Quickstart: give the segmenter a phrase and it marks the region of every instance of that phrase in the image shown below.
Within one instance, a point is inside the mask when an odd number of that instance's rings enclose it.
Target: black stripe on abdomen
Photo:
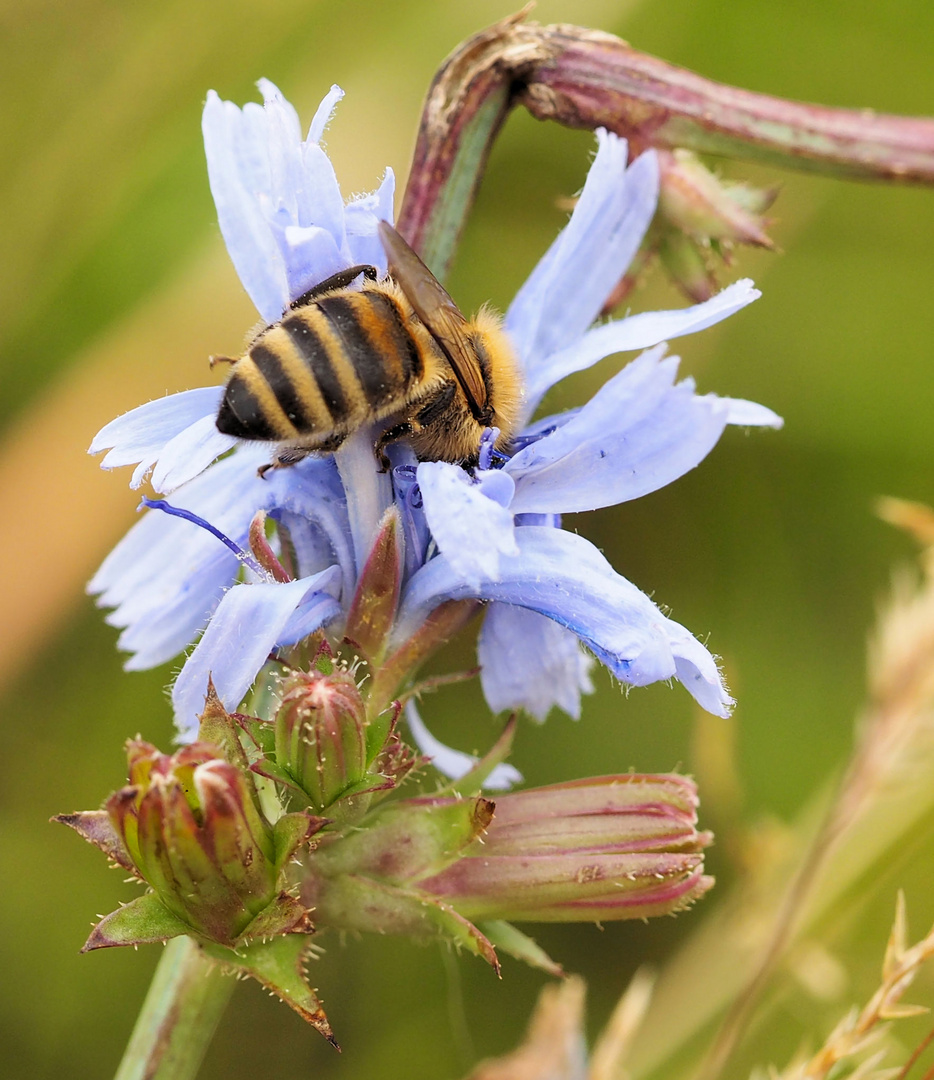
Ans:
[[[283,320],[280,325],[288,334],[300,357],[307,365],[318,387],[335,426],[339,426],[351,413],[346,394],[341,384],[324,343],[317,334],[304,320],[300,315],[293,315]]]
[[[235,437],[253,440],[278,440],[281,436],[270,424],[258,399],[242,376],[235,371],[226,385],[224,396],[216,420],[216,426],[221,433]]]
[[[264,344],[258,344],[251,349],[249,355],[256,367],[271,389],[284,413],[300,432],[309,432],[315,430],[315,421],[308,413],[293,383],[289,380],[279,356]]]
[[[382,316],[383,331],[390,340],[392,349],[400,361],[404,380],[407,387],[422,378],[424,371],[423,358],[410,331],[405,324],[404,318],[397,305],[391,297],[373,292],[367,294]]]
[[[396,364],[391,356],[385,356],[386,345],[373,340],[361,325],[360,318],[354,309],[357,302],[373,303],[372,294],[366,293],[359,297],[334,296],[324,298],[318,305],[343,345],[345,354],[352,365],[362,391],[370,407],[379,408],[398,396],[400,389],[399,380],[394,369]]]

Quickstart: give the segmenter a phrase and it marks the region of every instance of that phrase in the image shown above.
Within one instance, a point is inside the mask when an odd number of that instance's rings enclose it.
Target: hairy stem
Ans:
[[[115,1080],[193,1080],[235,986],[235,979],[222,975],[219,969],[190,938],[180,937],[172,940],[165,948]]]
[[[575,26],[524,23],[525,10],[472,37],[450,55],[433,80],[423,110],[413,163],[400,217],[400,229],[442,280],[448,272],[460,233],[478,187],[493,140],[511,108],[521,104],[540,120],[553,120],[573,128],[606,128],[628,138],[637,153],[648,147],[687,149],[844,178],[934,184],[934,120],[877,113],[867,109],[844,109],[794,102],[717,83],[638,51],[612,35]]]

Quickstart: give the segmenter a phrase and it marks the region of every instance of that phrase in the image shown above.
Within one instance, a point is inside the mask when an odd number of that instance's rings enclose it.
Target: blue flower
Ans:
[[[171,660],[202,635],[175,682],[172,699],[182,737],[193,736],[209,673],[227,707],[237,707],[272,651],[327,625],[338,637],[360,574],[388,507],[397,506],[405,535],[405,567],[393,644],[402,644],[447,599],[474,598],[489,601],[479,643],[483,688],[493,710],[522,708],[541,720],[554,705],[577,717],[581,694],[592,689],[584,646],[621,681],[635,685],[677,678],[706,709],[723,715],[732,704],[712,655],[685,628],[669,619],[586,540],[560,528],[560,515],[619,503],[657,489],[700,463],[728,424],[780,426],[775,413],[753,403],[696,394],[692,381],[676,382],[677,357],[665,357],[664,341],[713,325],[759,296],[749,281],[737,282],[706,303],[682,310],[639,314],[593,327],[602,305],[633,257],[654,214],[659,181],[655,156],[647,152],[627,167],[626,142],[600,130],[597,152],[573,216],[515,298],[504,320],[525,374],[524,424],[509,460],[498,460],[491,435],[475,471],[445,462],[417,462],[404,444],[392,447],[392,473],[379,473],[370,430],[358,431],[335,453],[256,477],[257,466],[270,460],[270,446],[223,437],[213,425],[222,389],[195,389],[144,405],[107,425],[92,442],[91,453],[107,450],[103,468],[134,464],[133,487],[150,472],[152,486],[229,538],[231,547],[180,518],[149,512],[117,546],[90,583],[132,656],[126,666],[139,669]],[[295,112],[269,82],[260,83],[265,105],[234,106],[209,93],[203,123],[210,180],[224,239],[241,279],[264,319],[275,322],[293,299],[338,270],[364,262],[385,270],[377,223],[392,218],[392,172],[374,194],[345,203],[319,139],[341,91],[331,88],[303,141]],[[531,417],[545,393],[560,380],[616,352],[645,349],[581,408],[533,422]],[[294,552],[291,581],[275,581],[243,555],[256,511],[265,511],[282,525]]]

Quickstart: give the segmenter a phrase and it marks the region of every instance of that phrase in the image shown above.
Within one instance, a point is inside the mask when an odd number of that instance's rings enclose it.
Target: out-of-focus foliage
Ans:
[[[423,93],[438,62],[463,37],[509,11],[508,5],[309,3],[42,4],[34,1],[4,11],[2,229],[0,344],[5,432],[0,492],[8,517],[4,690],[6,724],[0,802],[4,814],[0,1039],[9,1076],[99,1078],[116,1067],[158,951],[77,956],[92,918],[133,894],[72,836],[44,824],[48,815],[88,805],[122,778],[122,739],[136,734],[165,745],[171,736],[165,671],[123,675],[110,631],[81,595],[83,579],[131,520],[135,496],[80,455],[101,422],[144,397],[204,382],[206,353],[234,351],[255,317],[224,257],[208,191],[198,121],[207,88],[244,102],[261,74],[275,79],[306,120],[331,81],[348,91],[328,143],[348,191],[369,189],[386,163],[404,173]],[[695,769],[720,843],[710,858],[722,887],[678,921],[590,928],[541,927],[539,941],[590,985],[591,1021],[600,1025],[638,964],[667,955],[716,908],[743,855],[741,821],[796,818],[844,757],[864,687],[864,642],[893,563],[908,556],[907,542],[870,513],[880,492],[933,502],[934,307],[931,303],[934,192],[837,182],[722,165],[725,175],[764,185],[783,179],[772,234],[785,254],[744,253],[738,270],[762,286],[764,299],[720,328],[677,345],[701,388],[764,402],[787,418],[782,434],[735,432],[688,478],[632,505],[590,516],[589,533],[617,567],[721,653],[739,703],[733,729],[692,744],[696,719],[686,695],[655,686],[624,697],[604,680],[577,725],[561,717],[521,727],[515,761],[532,784],[612,771]],[[240,987],[203,1071],[205,1076],[434,1078],[464,1074],[476,1059],[517,1044],[542,978],[508,963],[500,984],[480,962],[370,936],[329,946],[314,975],[345,1053],[339,1056],[253,987]],[[541,2],[537,19],[589,23],[712,78],[794,98],[907,113],[932,110],[934,9],[926,0],[834,0],[821,4],[677,0]],[[556,203],[581,185],[592,138],[513,116],[500,138],[450,286],[466,309],[488,299],[503,308],[564,218]],[[904,885],[916,931],[934,919],[931,832],[920,827],[904,843],[900,861],[871,875],[826,924],[824,977],[787,985],[772,1023],[756,1031],[741,1062],[788,1061],[804,1030],[826,1030],[848,1003],[871,995],[897,884]],[[465,750],[486,748],[496,733],[476,688],[458,686],[424,702],[437,734]],[[659,276],[629,299],[634,311],[685,303]],[[712,739],[736,743],[741,791],[713,767]],[[471,664],[467,645],[438,660],[439,670]],[[920,976],[911,1000],[934,1001],[931,977]]]

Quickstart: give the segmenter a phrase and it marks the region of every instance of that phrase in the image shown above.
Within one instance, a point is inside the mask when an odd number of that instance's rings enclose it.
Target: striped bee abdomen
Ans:
[[[369,419],[392,413],[423,375],[424,365],[419,349],[394,298],[377,288],[358,292],[342,291],[326,296],[292,312],[260,335],[246,355],[235,364],[217,419],[218,430],[240,438],[273,441],[351,431]]]

